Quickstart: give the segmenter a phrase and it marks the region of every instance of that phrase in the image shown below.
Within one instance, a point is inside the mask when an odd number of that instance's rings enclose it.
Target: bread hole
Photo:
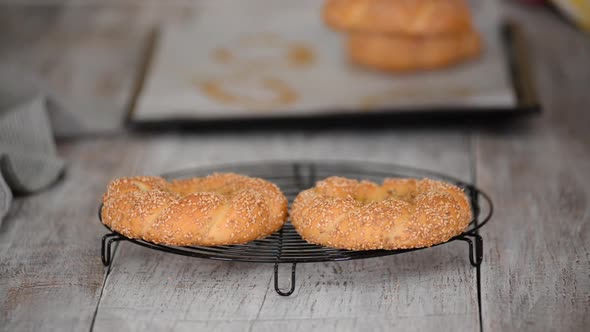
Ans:
[[[384,201],[390,199],[401,200],[410,203],[414,203],[416,196],[416,192],[412,191],[408,192],[399,192],[395,190],[380,187],[368,192],[357,192],[353,199],[366,205],[371,203]]]

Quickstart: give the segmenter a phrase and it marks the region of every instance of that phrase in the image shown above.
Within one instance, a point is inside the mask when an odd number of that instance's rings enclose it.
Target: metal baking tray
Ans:
[[[137,101],[149,70],[157,39],[157,32],[154,31],[134,88],[126,119],[126,126],[131,129],[152,131],[181,129],[186,130],[197,129],[201,130],[236,129],[283,129],[367,127],[377,127],[413,124],[427,124],[432,125],[479,122],[485,124],[541,113],[541,108],[538,101],[530,66],[530,56],[527,45],[520,28],[514,23],[504,23],[501,28],[501,34],[505,47],[511,82],[518,102],[512,107],[477,107],[458,107],[414,108],[410,109],[398,108],[383,108],[368,112],[336,112],[287,116],[274,116],[270,112],[268,116],[252,118],[226,118],[199,120],[192,118],[168,118],[161,120],[138,120],[133,116]]]

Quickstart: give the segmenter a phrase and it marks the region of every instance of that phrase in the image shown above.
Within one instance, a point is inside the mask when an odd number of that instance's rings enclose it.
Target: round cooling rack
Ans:
[[[427,248],[395,250],[377,250],[357,251],[336,249],[310,244],[301,238],[289,221],[277,232],[265,238],[240,245],[217,246],[213,247],[195,246],[185,246],[181,247],[156,244],[142,240],[129,238],[111,230],[102,238],[101,255],[104,266],[109,266],[112,260],[111,250],[112,244],[121,241],[126,241],[155,250],[186,256],[215,260],[258,263],[274,263],[274,285],[277,293],[284,296],[291,295],[295,289],[296,263],[303,263],[352,260],[386,256],[433,248],[457,240],[467,242],[469,246],[469,260],[474,267],[479,267],[483,257],[483,240],[477,231],[490,220],[493,210],[493,206],[490,197],[472,185],[442,174],[424,170],[394,165],[359,162],[324,162],[310,161],[308,162],[270,162],[202,167],[164,174],[164,178],[171,179],[205,176],[217,172],[232,172],[265,179],[276,184],[288,198],[290,205],[299,192],[314,186],[316,181],[332,176],[340,176],[362,180],[368,180],[380,183],[386,178],[397,177],[430,178],[451,182],[464,189],[465,193],[469,198],[474,216],[466,231],[444,243]],[[278,285],[278,266],[285,263],[292,264],[291,275],[291,285],[289,291],[282,291]],[[102,204],[99,210],[99,219],[101,219]]]

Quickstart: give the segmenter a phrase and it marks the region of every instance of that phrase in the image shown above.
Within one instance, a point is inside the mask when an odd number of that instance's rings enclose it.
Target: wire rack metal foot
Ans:
[[[468,243],[469,262],[474,267],[479,267],[483,260],[483,240],[478,230],[489,221],[493,212],[493,206],[489,196],[472,185],[442,174],[429,171],[395,165],[360,162],[309,162],[268,162],[252,164],[228,165],[191,169],[165,174],[165,178],[181,178],[203,176],[216,172],[233,172],[263,178],[278,185],[292,203],[298,192],[313,186],[317,180],[331,176],[342,176],[379,182],[388,177],[400,177],[433,178],[453,183],[463,188],[470,199],[474,217],[466,231],[444,243],[427,248],[421,248],[397,250],[378,250],[356,251],[328,248],[308,243],[300,237],[291,224],[287,222],[282,229],[266,238],[241,245],[209,247],[194,246],[180,247],[161,245],[126,237],[109,229],[109,233],[102,237],[101,246],[101,258],[104,265],[109,266],[113,261],[114,243],[125,241],[151,249],[184,256],[216,260],[257,263],[274,263],[274,286],[276,293],[282,296],[289,296],[294,293],[296,286],[296,266],[301,263],[324,262],[332,261],[336,262],[387,256],[434,248],[457,240]],[[280,288],[279,266],[283,264],[291,264],[290,283],[287,288]],[[101,219],[101,208],[99,208],[99,219]]]

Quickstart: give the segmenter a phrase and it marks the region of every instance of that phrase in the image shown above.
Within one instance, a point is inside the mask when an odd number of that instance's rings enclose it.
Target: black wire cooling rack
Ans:
[[[113,244],[120,241],[127,241],[147,248],[180,255],[215,260],[274,264],[274,288],[279,295],[288,296],[295,292],[296,264],[302,263],[355,260],[392,255],[427,249],[458,240],[468,243],[470,264],[478,268],[483,258],[483,241],[477,230],[488,222],[492,214],[493,206],[490,197],[472,185],[439,173],[402,166],[359,162],[270,162],[234,165],[227,165],[183,170],[163,175],[167,179],[205,176],[215,172],[233,172],[265,179],[278,185],[291,203],[299,192],[315,185],[316,181],[331,176],[341,176],[378,182],[389,177],[433,178],[453,183],[463,188],[470,199],[474,218],[466,231],[444,243],[428,248],[396,250],[382,250],[354,251],[329,248],[308,243],[300,237],[288,221],[281,230],[263,239],[240,245],[208,247],[198,246],[185,246],[181,247],[161,245],[126,237],[109,229],[110,233],[103,236],[101,250],[102,261],[106,267],[112,263],[111,249]],[[279,288],[278,264],[292,264],[290,289],[285,292]],[[99,209],[99,219],[101,219],[101,209]]]

